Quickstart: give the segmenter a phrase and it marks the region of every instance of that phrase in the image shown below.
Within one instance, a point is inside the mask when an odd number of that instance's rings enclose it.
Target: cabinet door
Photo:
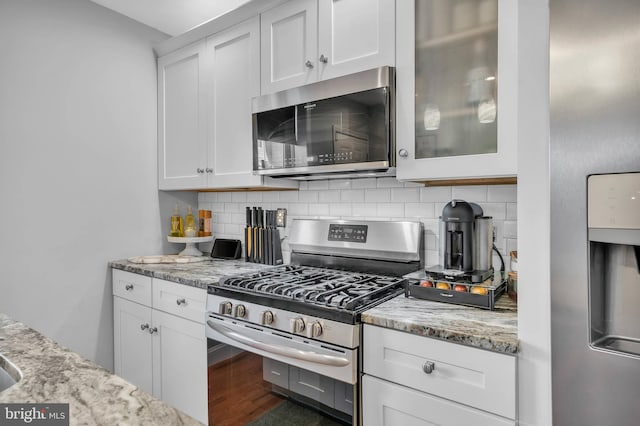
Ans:
[[[152,382],[152,339],[149,329],[151,322],[151,308],[115,296],[114,301],[114,361],[115,373],[148,393],[152,393],[153,389]]]
[[[395,65],[395,0],[323,0],[318,3],[319,12],[318,29],[318,57],[319,79],[326,79],[387,65],[391,66]]]
[[[261,94],[271,93],[316,81],[318,65],[317,56],[317,0],[300,0],[288,2],[278,7],[267,11],[261,15]]]
[[[516,418],[516,357],[408,333],[366,324],[363,329],[363,369],[368,374],[425,392],[498,414],[510,418]],[[431,363],[431,371],[424,372],[426,363]]]
[[[230,30],[215,35],[207,40],[207,55],[212,65],[207,76],[211,89],[208,93],[210,104],[208,122],[209,155],[208,163],[213,172],[208,174],[208,186],[216,188],[258,186],[262,184],[262,177],[253,174],[253,148],[251,98],[260,95],[260,67],[259,18],[255,17],[234,27]]]
[[[363,403],[362,407],[363,419],[363,424],[369,426],[394,426],[398,425],[409,426],[423,426],[434,425],[451,426],[466,425],[483,426],[514,425],[516,422],[478,410],[392,383],[364,374],[362,382],[362,391]]]
[[[152,319],[154,329],[153,338],[153,395],[202,422],[206,423],[208,418],[207,369],[207,344],[204,325],[159,311],[153,310]]]
[[[397,177],[402,180],[473,178],[516,176],[517,138],[516,119],[517,82],[516,3],[508,0],[492,0],[451,2],[440,0],[417,0],[413,1],[399,1],[396,6],[397,32],[396,50],[397,54]]]
[[[158,59],[158,157],[159,189],[167,190],[200,188],[206,185],[206,124],[203,68],[204,70],[204,41],[191,45]]]

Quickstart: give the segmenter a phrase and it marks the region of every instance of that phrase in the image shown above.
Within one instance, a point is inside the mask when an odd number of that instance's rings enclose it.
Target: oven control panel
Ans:
[[[368,229],[368,225],[350,224],[330,224],[329,229],[328,240],[331,241],[355,242],[362,243],[366,243]]]
[[[216,295],[207,294],[207,309],[209,313],[223,316],[234,320],[252,324],[259,327],[266,327],[283,332],[345,347],[354,348],[359,346],[359,336],[360,330],[359,326],[327,319],[302,314],[281,309]]]

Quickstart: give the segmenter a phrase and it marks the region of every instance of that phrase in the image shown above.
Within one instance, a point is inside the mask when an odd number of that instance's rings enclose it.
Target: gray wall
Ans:
[[[113,355],[111,281],[107,264],[109,260],[135,255],[157,253],[170,249],[162,236],[168,232],[167,219],[177,196],[184,203],[196,203],[195,194],[158,193],[156,155],[156,68],[152,45],[168,37],[163,34],[85,0],[1,0],[0,5],[0,204],[0,310],[40,331],[68,347],[108,368],[113,368]]]

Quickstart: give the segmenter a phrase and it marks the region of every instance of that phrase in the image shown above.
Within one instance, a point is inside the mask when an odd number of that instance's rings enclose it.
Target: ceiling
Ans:
[[[238,7],[250,0],[89,0],[163,32],[171,36],[177,36],[199,25]]]

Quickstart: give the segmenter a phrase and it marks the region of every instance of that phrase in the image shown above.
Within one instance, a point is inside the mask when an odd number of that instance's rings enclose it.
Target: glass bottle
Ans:
[[[186,217],[185,215],[184,234],[185,237],[195,237],[197,234],[197,230],[195,218],[192,212],[192,207],[189,205]]]
[[[174,211],[174,213],[171,217],[171,221],[170,234],[168,234],[172,237],[184,237],[183,219],[181,215],[180,216],[179,206],[176,204]]]

